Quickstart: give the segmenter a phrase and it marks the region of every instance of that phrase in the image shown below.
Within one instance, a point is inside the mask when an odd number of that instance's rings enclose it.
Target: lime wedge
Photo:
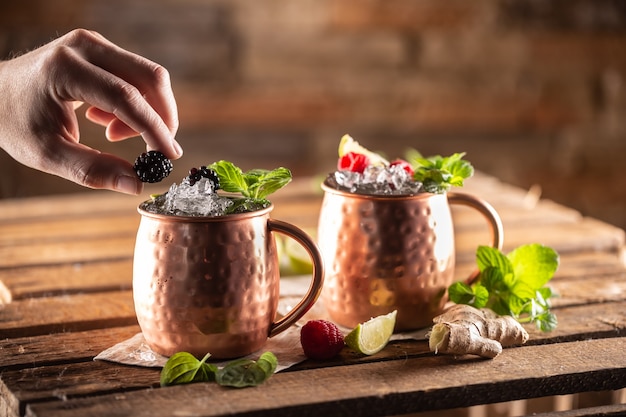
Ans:
[[[338,150],[339,157],[343,157],[345,155],[350,152],[366,155],[372,165],[387,165],[389,162],[384,158],[380,155],[376,153],[369,150],[361,145],[349,135],[347,133],[341,138]]]
[[[305,248],[294,240],[292,239],[287,239],[284,243],[284,253],[287,258],[289,266],[293,274],[300,275],[309,274],[313,272],[313,266],[311,258]]]
[[[307,275],[313,273],[313,266],[311,258],[305,248],[293,239],[283,235],[277,235],[276,240],[277,250],[279,258],[280,271],[282,276],[303,275]],[[308,228],[303,229],[309,236],[314,237],[316,232],[314,229]]]
[[[360,353],[367,355],[372,355],[382,350],[387,344],[392,336],[396,320],[397,311],[394,311],[388,314],[375,317],[364,323],[358,324],[344,339],[345,344],[352,349]]]

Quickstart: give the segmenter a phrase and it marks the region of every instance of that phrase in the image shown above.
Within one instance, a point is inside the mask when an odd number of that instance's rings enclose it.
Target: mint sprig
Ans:
[[[173,385],[201,382],[215,382],[219,385],[240,388],[260,385],[273,375],[277,367],[277,357],[269,351],[262,354],[258,360],[242,359],[231,361],[221,368],[206,362],[210,354],[205,355],[200,361],[188,352],[178,352],[170,357],[161,371],[160,382],[162,387]]]
[[[444,193],[454,186],[459,187],[463,186],[464,180],[471,177],[474,173],[474,169],[470,162],[463,159],[466,153],[455,153],[447,157],[437,155],[425,158],[416,150],[412,149],[406,152],[407,161],[411,164],[414,170],[414,174],[413,179],[422,183],[425,190],[432,193]]]
[[[470,286],[462,282],[457,282],[451,285],[448,290],[450,300],[458,304],[468,304],[478,308],[486,307],[501,315],[510,315],[522,322],[534,322],[541,331],[550,331],[557,327],[557,318],[550,310],[550,298],[554,295],[550,288],[546,286],[558,268],[559,262],[559,255],[552,248],[538,244],[521,245],[505,256],[499,249],[481,245],[476,252],[476,260],[480,273],[476,282]]]
[[[229,208],[228,212],[233,212],[255,206],[264,206],[269,204],[267,197],[287,185],[292,179],[292,173],[286,168],[280,167],[273,170],[259,169],[254,169],[244,172],[238,167],[231,162],[223,160],[210,164],[208,168],[213,169],[219,178],[221,189],[226,192],[240,194],[244,197],[238,200]]]

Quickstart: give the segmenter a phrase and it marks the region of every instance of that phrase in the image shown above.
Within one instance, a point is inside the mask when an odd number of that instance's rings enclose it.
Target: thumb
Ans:
[[[58,154],[59,158],[47,167],[46,171],[64,178],[86,187],[96,189],[106,189],[134,195],[141,193],[143,189],[143,184],[137,176],[131,164],[127,161],[117,156],[96,150],[80,143],[66,141],[59,145]]]

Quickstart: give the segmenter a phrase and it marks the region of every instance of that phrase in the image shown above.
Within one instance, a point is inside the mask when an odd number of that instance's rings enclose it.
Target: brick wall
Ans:
[[[187,168],[222,158],[233,160],[245,168],[287,166],[297,175],[324,173],[334,167],[337,142],[346,131],[367,146],[399,157],[408,146],[430,155],[464,151],[477,168],[523,187],[539,184],[545,196],[626,228],[626,187],[622,159],[626,157],[626,86],[626,3],[619,0],[288,0],[247,1],[243,0],[25,0],[0,4],[0,58],[29,49],[77,26],[97,30],[115,42],[165,65],[170,70],[179,106],[181,125],[178,137],[188,153],[175,167],[174,179],[184,176]],[[19,166],[0,153],[0,193],[6,197],[79,190],[70,183]],[[102,129],[83,122],[83,141],[132,159],[144,148],[138,139],[113,146],[102,139]]]

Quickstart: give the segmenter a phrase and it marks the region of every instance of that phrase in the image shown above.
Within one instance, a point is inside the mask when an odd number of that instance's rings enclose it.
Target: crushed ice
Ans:
[[[187,216],[220,216],[226,214],[227,208],[233,204],[232,199],[218,195],[213,188],[213,184],[208,178],[202,178],[193,185],[190,185],[189,179],[185,178],[179,185],[174,182],[167,192],[155,198],[153,203],[146,207],[148,211],[160,214]]]
[[[327,180],[328,185],[335,188],[357,194],[382,195],[413,195],[424,191],[421,182],[414,181],[411,175],[399,165],[385,166],[374,166],[370,165],[361,173],[342,170],[336,171],[330,175]]]

